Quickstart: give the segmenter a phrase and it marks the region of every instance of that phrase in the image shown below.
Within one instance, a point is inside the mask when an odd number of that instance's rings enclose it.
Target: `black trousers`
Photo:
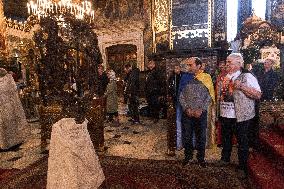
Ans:
[[[153,95],[148,95],[147,98],[148,108],[149,106],[150,117],[154,118],[155,119],[159,119],[160,106],[159,97],[158,95],[152,94]]]
[[[113,121],[113,120],[114,117],[118,117],[118,112],[113,112],[115,113],[108,113],[106,114],[110,117],[108,119],[109,121]]]
[[[130,95],[129,98],[129,103],[128,105],[131,118],[135,121],[139,121],[139,99],[137,95]]]
[[[203,111],[200,117],[198,118],[193,117],[189,117],[184,114],[183,113],[182,119],[183,135],[183,139],[185,159],[192,159],[194,147],[193,142],[193,134],[195,134],[196,138],[196,140],[197,158],[199,162],[203,162],[205,158],[206,135],[207,121],[207,111]]]
[[[226,118],[220,117],[221,123],[222,143],[223,146],[221,158],[224,161],[229,162],[230,160],[232,148],[232,140],[233,134],[236,134],[237,138],[238,146],[238,152],[239,168],[245,171],[247,171],[247,163],[249,152],[249,137],[248,139],[249,133],[249,128],[251,121],[252,120],[249,120],[241,122],[237,122],[236,119],[232,118]]]
[[[259,125],[260,119],[259,114],[260,102],[258,101],[256,101],[255,106],[255,116],[251,121],[251,123],[249,127],[249,147],[251,147],[255,149],[256,151],[259,147]]]

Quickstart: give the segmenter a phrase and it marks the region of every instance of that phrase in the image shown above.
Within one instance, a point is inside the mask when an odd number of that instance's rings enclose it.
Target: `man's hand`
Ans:
[[[193,111],[192,116],[196,118],[199,118],[200,117],[202,113],[202,109],[197,109]]]
[[[241,89],[242,84],[241,81],[237,80],[235,80],[234,85],[235,89]]]

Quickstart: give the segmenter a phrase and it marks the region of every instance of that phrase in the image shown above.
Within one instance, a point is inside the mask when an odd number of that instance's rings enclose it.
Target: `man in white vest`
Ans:
[[[220,99],[219,103],[220,107],[220,117],[222,129],[222,144],[223,146],[221,158],[219,164],[223,165],[227,165],[230,163],[230,159],[232,148],[232,137],[234,133],[236,134],[238,143],[238,154],[239,166],[238,173],[240,177],[247,177],[247,163],[249,151],[248,138],[249,126],[251,121],[255,115],[255,99],[260,99],[261,95],[261,90],[257,80],[251,73],[243,69],[244,65],[244,61],[242,55],[239,53],[232,53],[227,57],[226,64],[228,73],[225,78],[218,83],[218,88],[220,96],[218,98]]]

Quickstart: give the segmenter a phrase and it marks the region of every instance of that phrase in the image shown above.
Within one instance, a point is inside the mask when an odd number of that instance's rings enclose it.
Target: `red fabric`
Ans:
[[[0,167],[0,182],[5,179],[9,177],[17,171],[17,169],[1,169]]]
[[[276,169],[272,162],[263,155],[259,153],[255,152],[252,152],[249,158],[248,162],[249,174],[256,188],[269,189],[273,188],[274,189],[283,189],[284,183],[284,178],[283,174]]]

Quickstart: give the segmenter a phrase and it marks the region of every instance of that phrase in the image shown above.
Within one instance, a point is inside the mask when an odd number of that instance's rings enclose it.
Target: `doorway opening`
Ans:
[[[128,44],[118,44],[106,48],[107,60],[107,68],[110,69],[114,70],[118,78],[119,76],[120,78],[124,76],[124,65],[129,63],[130,64],[134,66],[137,66],[137,47],[136,45]]]

